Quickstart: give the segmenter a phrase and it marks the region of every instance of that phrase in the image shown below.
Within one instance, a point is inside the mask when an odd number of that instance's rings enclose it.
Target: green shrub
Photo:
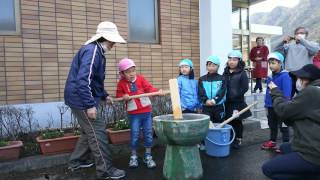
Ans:
[[[77,136],[81,134],[79,130],[78,129],[74,129],[73,131],[73,135]]]
[[[8,145],[10,143],[8,141],[0,140],[0,147],[3,147]]]
[[[118,121],[114,124],[114,125],[112,129],[112,130],[116,131],[118,130],[122,130],[129,129],[130,128],[128,120],[123,119]]]
[[[48,131],[41,133],[42,140],[43,139],[52,139],[62,137],[64,136],[64,132],[60,130],[57,130],[53,131]]]

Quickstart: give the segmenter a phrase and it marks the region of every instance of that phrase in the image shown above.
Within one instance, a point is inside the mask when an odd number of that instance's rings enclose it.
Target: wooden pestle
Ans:
[[[177,120],[183,119],[181,105],[180,100],[180,96],[179,92],[178,83],[177,79],[170,79],[169,82],[170,91],[171,99],[173,114],[174,119]]]

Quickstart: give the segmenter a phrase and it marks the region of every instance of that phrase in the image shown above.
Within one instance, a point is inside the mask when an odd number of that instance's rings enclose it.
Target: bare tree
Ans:
[[[53,126],[54,122],[53,117],[51,113],[47,113],[48,117],[49,118],[45,121],[47,121],[47,125],[46,129],[51,129]]]
[[[64,104],[60,104],[62,105],[58,105],[57,107],[59,111],[60,115],[60,129],[62,132],[63,128],[63,115],[68,111],[69,107]]]
[[[33,132],[35,130],[39,129],[39,125],[38,121],[33,118],[34,111],[33,110],[31,106],[27,106],[24,110],[25,112],[25,116],[29,132]]]
[[[15,140],[18,138],[19,134],[26,132],[26,127],[24,110],[22,108],[18,108],[11,106],[4,106],[2,107],[1,108],[1,118],[0,124],[3,138],[4,137],[6,137],[10,139]]]
[[[79,129],[79,125],[77,120],[75,116],[72,112],[71,110],[70,112],[70,119],[71,117],[70,124],[74,133],[77,129]]]

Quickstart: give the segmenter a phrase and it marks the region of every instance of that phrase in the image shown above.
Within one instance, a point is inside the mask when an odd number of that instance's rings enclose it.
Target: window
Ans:
[[[238,50],[242,52],[243,56],[243,60],[247,63],[249,63],[249,50],[250,52],[249,45],[249,37],[248,35],[234,34],[233,35],[233,48],[234,50]]]
[[[157,0],[129,0],[128,3],[128,18],[129,24],[128,22],[129,30],[129,41],[132,42],[155,43],[159,43],[158,27],[158,7]]]
[[[233,7],[232,10],[232,18],[233,38],[233,49],[241,51],[243,55],[243,59],[248,65],[249,61],[249,53],[250,49],[249,32],[249,25],[248,8],[238,7]]]
[[[234,7],[232,9],[232,28],[235,29],[240,29],[240,8]]]
[[[233,29],[237,29],[248,30],[249,23],[248,12],[248,8],[233,7],[232,10],[232,27]]]
[[[235,35],[234,33],[233,38],[233,49],[236,50],[240,50],[240,52],[242,47],[241,40],[241,35]]]
[[[1,14],[0,19],[0,35],[15,35],[20,34],[20,13],[19,0],[1,0],[0,3],[0,10]]]
[[[250,52],[249,45],[249,41],[250,43],[249,38],[249,36],[243,36],[242,39],[242,50],[243,58],[245,61],[249,61],[249,50]]]
[[[249,22],[248,17],[248,9],[246,8],[241,8],[241,29],[246,30],[248,30],[248,26]]]

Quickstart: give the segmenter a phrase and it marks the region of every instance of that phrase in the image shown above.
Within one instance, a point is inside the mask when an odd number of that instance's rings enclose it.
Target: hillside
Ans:
[[[258,24],[281,26],[283,27],[283,35],[292,35],[295,28],[299,26],[306,26],[309,30],[309,39],[320,42],[320,0],[300,0],[300,3],[296,6],[292,8],[278,7],[274,8],[271,12],[267,13],[257,13],[250,16],[251,23]],[[272,40],[272,45],[273,45],[280,41],[283,37],[274,37]]]

